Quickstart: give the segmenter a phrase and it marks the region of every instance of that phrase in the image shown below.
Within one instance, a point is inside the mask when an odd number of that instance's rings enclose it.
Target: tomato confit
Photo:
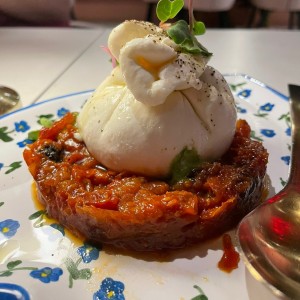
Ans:
[[[37,140],[25,149],[24,158],[36,184],[39,200],[45,207],[48,214],[74,233],[86,240],[95,244],[109,244],[119,248],[147,251],[181,247],[208,239],[223,233],[237,224],[242,217],[256,207],[261,201],[268,157],[267,152],[260,142],[250,139],[250,128],[246,121],[240,119],[237,123],[235,136],[229,149],[222,158],[213,162],[203,162],[183,179],[172,183],[167,179],[152,178],[126,172],[118,172],[107,169],[96,161],[89,153],[85,145],[80,139],[76,126],[76,114],[67,113],[63,118],[56,122],[49,128],[42,129]]]

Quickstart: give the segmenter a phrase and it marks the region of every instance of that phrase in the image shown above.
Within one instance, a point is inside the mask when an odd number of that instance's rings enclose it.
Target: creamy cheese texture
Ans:
[[[96,90],[84,106],[77,119],[79,131],[90,153],[101,163],[106,167],[118,171],[128,171],[148,176],[164,177],[169,174],[172,161],[184,148],[195,149],[202,160],[215,160],[224,154],[230,145],[234,135],[237,116],[233,97],[226,81],[218,71],[207,65],[208,59],[201,55],[193,55],[180,52],[179,48],[166,34],[164,30],[151,23],[132,20],[124,22],[112,30],[108,40],[108,46],[112,54],[120,63]]]

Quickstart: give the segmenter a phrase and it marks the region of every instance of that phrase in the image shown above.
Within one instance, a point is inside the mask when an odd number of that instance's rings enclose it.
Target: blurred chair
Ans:
[[[193,7],[194,11],[209,12],[218,13],[219,19],[219,26],[222,27],[229,27],[230,25],[230,21],[228,12],[231,10],[234,5],[236,1],[234,0],[193,0]],[[184,6],[187,10],[188,6],[188,0],[185,0],[185,4]]]
[[[260,18],[258,22],[257,27],[268,27],[268,18],[270,13],[275,12],[288,12],[289,14],[288,28],[291,29],[294,27],[300,28],[300,0],[249,0],[252,6],[252,10],[248,24],[248,27],[253,27],[254,25],[255,17],[258,11],[260,14]]]

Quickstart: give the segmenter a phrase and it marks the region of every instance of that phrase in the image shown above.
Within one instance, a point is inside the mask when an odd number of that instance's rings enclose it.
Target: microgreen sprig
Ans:
[[[208,57],[212,55],[204,46],[200,44],[194,35],[200,35],[204,34],[206,30],[205,26],[203,22],[195,21],[193,13],[193,0],[189,0],[188,4],[189,8],[189,25],[185,20],[180,20],[169,26],[168,26],[166,31],[168,35],[175,43],[179,45],[182,51],[193,54],[201,54],[204,56]],[[176,16],[184,6],[184,0],[159,0],[156,8],[157,18],[161,21],[161,25],[167,21],[176,17]]]
[[[157,5],[156,9],[156,13],[159,20],[164,23],[165,22],[168,20],[175,18],[178,13],[180,12],[184,5],[184,0],[160,0]]]
[[[193,0],[188,0],[188,5],[189,17],[190,31],[194,33],[196,35],[203,35],[206,31],[206,29],[204,23],[200,21],[196,21],[194,17],[193,10]]]
[[[174,42],[180,46],[181,50],[181,51],[193,54],[201,54],[204,56],[208,57],[212,55],[203,45],[201,45],[194,35],[190,32],[189,27],[186,21],[182,20],[180,20],[177,22],[168,29],[167,28],[167,33],[169,36]]]

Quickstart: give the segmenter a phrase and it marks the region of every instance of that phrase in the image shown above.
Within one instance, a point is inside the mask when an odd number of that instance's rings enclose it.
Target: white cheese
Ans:
[[[109,39],[109,48],[119,61],[119,65],[97,89],[93,95],[84,106],[78,117],[78,128],[88,149],[95,158],[106,167],[119,171],[127,171],[148,176],[163,177],[168,175],[172,161],[184,148],[195,149],[202,160],[214,160],[224,154],[230,145],[235,131],[236,117],[236,112],[234,100],[229,88],[222,75],[212,67],[206,66],[207,58],[178,52],[177,45],[162,33],[161,29],[153,25],[143,26],[150,23],[131,21],[126,21],[113,30]]]

